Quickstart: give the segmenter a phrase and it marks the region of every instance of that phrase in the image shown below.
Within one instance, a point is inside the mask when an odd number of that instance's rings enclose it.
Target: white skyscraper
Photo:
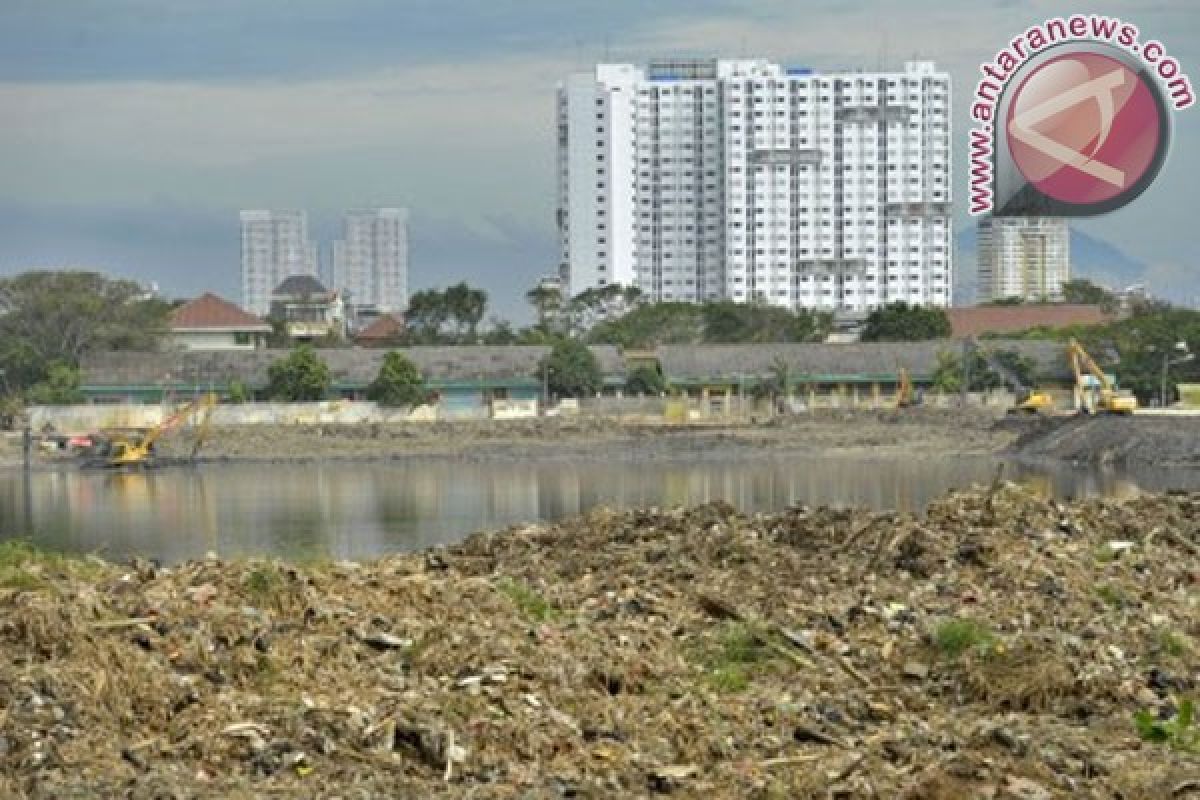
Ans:
[[[644,68],[626,64],[598,65],[593,73],[570,76],[558,92],[559,212],[562,273],[570,295],[607,283],[635,285],[654,301],[752,300],[795,308],[863,310],[898,300],[943,307],[951,302],[950,78],[928,62],[907,62],[903,72],[815,72],[756,60],[653,61]]]
[[[308,238],[306,213],[301,211],[244,210],[240,213],[241,225],[241,261],[242,307],[254,315],[263,316],[269,312],[271,291],[290,275],[317,275],[317,248]]]
[[[988,217],[980,221],[978,229],[978,303],[1014,297],[1033,302],[1062,299],[1062,283],[1069,281],[1069,231],[1066,219],[1037,217]]]
[[[357,309],[369,309],[383,313],[403,311],[407,306],[408,241],[408,210],[403,208],[349,210],[343,218],[343,238],[333,243],[332,270],[331,274],[332,288],[348,293],[348,302]]]

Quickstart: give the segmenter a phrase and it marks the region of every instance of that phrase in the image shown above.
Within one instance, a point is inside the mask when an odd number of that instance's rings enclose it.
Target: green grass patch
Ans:
[[[1167,628],[1158,628],[1154,634],[1155,644],[1162,653],[1172,657],[1180,658],[1188,654],[1191,649],[1189,642],[1185,636]]]
[[[0,588],[34,590],[50,586],[50,575],[64,575],[87,580],[95,580],[107,573],[103,563],[90,558],[78,558],[41,547],[25,539],[14,539],[0,542]]]
[[[1181,702],[1178,710],[1174,716],[1166,720],[1158,719],[1151,711],[1141,710],[1134,715],[1134,723],[1139,735],[1144,741],[1168,745],[1171,749],[1200,754],[1200,728],[1196,723],[1194,702],[1189,698],[1184,698]]]
[[[506,578],[499,582],[497,589],[514,603],[523,616],[534,622],[544,622],[556,616],[558,612],[544,597],[531,587],[522,582]]]
[[[969,650],[988,651],[995,642],[995,637],[987,626],[975,620],[966,618],[957,618],[943,621],[934,632],[933,643],[942,656],[949,659],[957,659]]]
[[[40,575],[21,567],[0,567],[0,588],[23,591],[35,591],[48,587],[46,580]]]
[[[1128,599],[1122,590],[1118,587],[1107,584],[1102,584],[1096,588],[1097,595],[1105,604],[1111,608],[1118,609],[1125,608],[1128,604]]]
[[[256,567],[246,574],[243,580],[243,587],[247,594],[261,602],[275,598],[282,586],[283,582],[278,570],[274,566],[264,565]]]
[[[743,622],[729,622],[722,627],[714,640],[696,649],[692,658],[704,668],[704,681],[716,691],[724,693],[740,692],[748,687],[757,669],[771,658],[771,652],[767,644],[767,634],[754,626]]]
[[[34,563],[61,562],[62,555],[45,550],[24,539],[16,539],[0,542],[0,568],[8,568],[21,567]]]

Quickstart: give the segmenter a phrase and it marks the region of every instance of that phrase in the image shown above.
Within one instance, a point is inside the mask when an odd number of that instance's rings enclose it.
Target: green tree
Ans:
[[[416,366],[400,352],[390,351],[385,355],[378,374],[367,389],[367,397],[381,406],[390,407],[414,407],[426,401],[428,394],[421,375]]]
[[[1111,312],[1116,310],[1119,304],[1117,298],[1112,292],[1085,279],[1074,279],[1062,283],[1061,291],[1064,302],[1079,304],[1099,305],[1105,310]]]
[[[628,376],[626,381],[625,390],[632,394],[660,395],[666,391],[667,387],[666,381],[657,367],[645,365],[636,368]]]
[[[794,312],[789,309],[774,306],[755,304],[745,304],[726,301],[703,304],[704,326],[704,341],[710,343],[776,343],[813,341],[821,339],[828,331],[830,321],[828,315],[803,311]]]
[[[62,362],[53,362],[47,370],[45,379],[30,387],[24,395],[29,405],[69,405],[82,402],[83,396],[80,390],[80,373],[78,368]]]
[[[978,350],[972,350],[970,359],[969,391],[978,391],[1003,388],[1016,389],[1006,378],[989,364],[987,358]],[[942,351],[937,354],[937,362],[932,378],[932,385],[944,392],[951,393],[960,391],[962,383],[962,360],[960,355],[949,351]],[[1027,388],[1031,389],[1037,384],[1036,363],[1012,349],[993,351],[992,359]]]
[[[460,339],[465,336],[470,340],[474,341],[479,324],[485,314],[487,302],[487,295],[485,291],[471,288],[465,281],[447,288],[442,294],[442,300],[447,316],[454,321],[457,335]]]
[[[26,388],[47,379],[52,364],[59,363],[76,367],[88,353],[106,350],[150,350],[156,346],[160,336],[166,332],[170,303],[152,295],[133,281],[112,279],[98,273],[74,271],[33,271],[0,280],[0,367],[10,388]]]
[[[409,305],[406,315],[406,339],[420,343],[435,343],[439,341],[444,327],[450,316],[444,294],[436,289],[427,289],[414,293],[409,300]]]
[[[552,330],[558,321],[563,305],[562,292],[552,287],[540,284],[527,292],[525,298],[535,310],[538,320],[537,324],[545,330]]]
[[[945,312],[939,308],[927,308],[899,301],[875,310],[869,314],[861,337],[863,341],[921,341],[948,337],[951,332],[950,322]]]
[[[945,351],[939,351],[936,357],[937,361],[932,377],[932,384],[934,388],[946,393],[956,393],[961,390],[962,382],[962,373],[961,358],[953,352]]]
[[[518,342],[518,334],[513,329],[512,324],[505,320],[493,316],[489,322],[488,329],[482,336],[482,343],[488,345],[512,345]]]
[[[277,360],[268,367],[268,394],[273,399],[286,402],[313,402],[322,400],[332,383],[329,368],[310,345],[302,345],[294,349],[287,357]]]
[[[251,394],[248,388],[244,382],[238,379],[233,379],[228,385],[226,396],[227,403],[236,404],[243,404],[247,402],[251,399]]]
[[[594,326],[586,337],[589,342],[597,344],[610,344],[625,348],[646,348],[668,344],[696,344],[704,342],[704,319],[702,307],[697,304],[671,302],[642,305],[618,318],[605,320]]]
[[[587,346],[578,340],[570,339],[561,339],[553,345],[550,353],[544,358],[540,365],[547,377],[547,383],[551,392],[560,396],[578,397],[597,393],[603,384],[603,376],[595,356]]]

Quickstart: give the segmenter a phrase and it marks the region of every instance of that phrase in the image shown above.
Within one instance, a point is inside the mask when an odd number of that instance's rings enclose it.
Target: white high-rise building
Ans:
[[[333,242],[331,280],[332,288],[345,292],[352,311],[361,309],[383,313],[403,311],[407,306],[408,246],[408,210],[403,208],[349,210],[343,218],[343,239]]]
[[[1062,218],[1028,217],[986,217],[978,223],[978,302],[987,302],[1013,297],[1032,302],[1062,300],[1062,284],[1070,279],[1069,232],[1067,221]]]
[[[318,266],[316,245],[308,240],[307,219],[304,211],[243,210],[240,214],[241,226],[241,263],[242,307],[254,315],[263,316],[269,312],[271,291],[291,275],[317,275]]]
[[[704,60],[653,61],[644,68],[626,64],[600,64],[593,73],[572,75],[558,88],[559,211],[562,274],[570,295],[608,283],[638,286],[652,301],[755,300],[785,307],[860,311],[897,301],[939,306],[950,305],[952,280],[950,122],[950,78],[929,62],[908,62],[902,72],[817,72],[755,60]]]

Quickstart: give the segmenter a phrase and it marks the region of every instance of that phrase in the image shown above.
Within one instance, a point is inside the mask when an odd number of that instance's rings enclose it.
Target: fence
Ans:
[[[771,413],[834,409],[885,409],[896,407],[895,394],[848,388],[842,390],[799,392],[774,400],[721,391],[704,391],[670,397],[650,396],[597,396],[573,401],[568,412],[591,416],[654,419],[669,422],[740,420]],[[535,417],[540,413],[538,400],[530,398],[492,400],[490,406],[459,408],[452,405],[425,405],[412,410],[384,409],[372,402],[336,401],[313,403],[253,403],[220,405],[213,409],[212,424],[222,426],[264,425],[387,424],[455,419],[511,419]],[[118,428],[148,428],[160,425],[172,408],[160,405],[126,404],[112,405],[34,406],[27,410],[30,426],[34,431],[80,432]],[[968,394],[969,406],[1000,409],[1011,407],[1015,397],[1005,390]],[[924,392],[922,405],[938,408],[957,408],[961,402],[960,395]],[[549,413],[565,413],[562,403]]]

